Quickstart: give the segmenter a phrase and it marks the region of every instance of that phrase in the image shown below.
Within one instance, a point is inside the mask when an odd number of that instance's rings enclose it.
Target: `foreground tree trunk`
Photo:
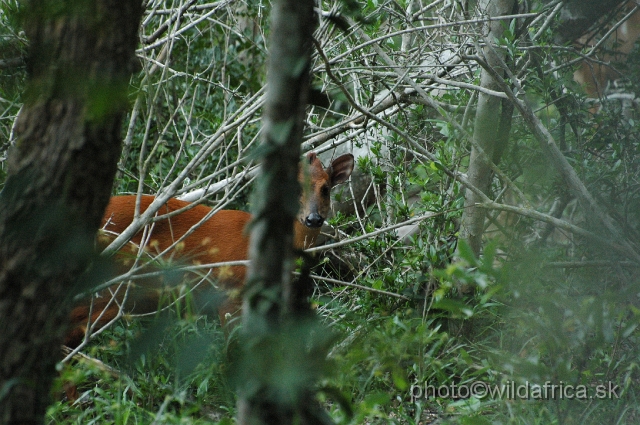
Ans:
[[[16,142],[9,156],[8,178],[0,197],[0,323],[4,324],[0,338],[0,423],[27,424],[42,423],[65,329],[67,324],[69,307],[66,301],[91,259],[94,237],[110,195],[120,150],[122,119],[128,107],[127,88],[134,65],[134,52],[142,9],[140,0],[102,0],[90,1],[32,0],[26,4],[25,31],[31,42],[27,62],[28,86],[24,97],[25,103],[16,125]]]
[[[254,200],[254,220],[251,237],[249,277],[243,309],[244,335],[244,359],[238,406],[238,423],[242,425],[307,423],[309,419],[309,380],[287,381],[287,371],[300,371],[313,366],[305,363],[302,356],[288,354],[296,348],[286,342],[291,333],[287,331],[293,312],[301,313],[294,304],[300,300],[292,288],[291,274],[293,263],[293,225],[299,206],[299,194],[298,171],[305,110],[309,88],[309,74],[313,30],[315,26],[312,0],[279,0],[273,2],[267,86],[263,129],[262,164]],[[299,361],[284,365],[283,358],[294,358]]]
[[[490,165],[492,159],[499,160],[493,157],[497,149],[504,149],[497,146],[505,136],[499,129],[511,123],[501,119],[500,111],[502,102],[501,98],[484,93],[479,93],[473,135],[474,144],[472,148],[467,175],[469,182],[486,194],[489,192],[492,173]],[[484,230],[485,210],[475,206],[482,201],[479,195],[468,189],[465,195],[465,208],[462,220],[461,238],[468,243],[477,257],[481,251],[482,234]],[[489,18],[508,14],[513,10],[514,0],[481,0],[479,7]],[[486,23],[484,34],[486,42],[494,42],[502,36],[505,24],[500,20]],[[500,52],[496,46],[486,46],[483,50],[483,55],[488,65],[498,70],[503,59],[497,56]],[[481,71],[481,87],[499,92],[499,85],[485,69]]]

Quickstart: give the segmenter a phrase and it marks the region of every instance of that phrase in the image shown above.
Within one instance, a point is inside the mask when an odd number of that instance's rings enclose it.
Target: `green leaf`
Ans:
[[[461,258],[467,262],[471,266],[477,266],[477,260],[474,254],[469,245],[465,240],[461,239],[458,243],[458,252]]]

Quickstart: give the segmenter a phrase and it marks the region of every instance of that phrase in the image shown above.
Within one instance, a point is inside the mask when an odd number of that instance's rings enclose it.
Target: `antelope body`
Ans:
[[[249,238],[245,228],[251,219],[250,213],[233,210],[220,210],[204,222],[200,223],[212,210],[208,206],[198,205],[178,214],[157,221],[131,239],[130,249],[135,252],[142,246],[147,252],[163,252],[174,245],[163,257],[195,264],[208,264],[244,260],[248,259]],[[347,180],[353,170],[354,160],[350,153],[337,158],[325,169],[315,153],[309,153],[303,161],[298,176],[303,188],[299,215],[294,224],[294,244],[296,249],[304,249],[313,246],[330,209],[330,191],[332,187]],[[118,316],[123,297],[118,295],[115,300],[109,295],[85,301],[75,306],[71,314],[71,329],[65,340],[65,345],[75,347],[81,343],[90,324],[94,332]],[[223,324],[227,314],[233,314],[240,310],[241,300],[238,295],[244,284],[246,272],[245,265],[236,265],[228,267],[210,269],[222,288],[230,293],[229,298],[217,309]],[[113,197],[106,210],[102,224],[105,231],[111,234],[119,234],[131,224],[134,216],[136,195]],[[124,311],[134,313],[149,313],[157,310],[162,286],[158,281],[143,280],[128,293]],[[170,199],[157,213],[162,215],[187,207],[190,203],[176,199]],[[123,248],[116,256],[116,262],[121,266],[129,266],[136,256]],[[140,198],[140,214],[146,210],[154,198],[145,195]],[[199,223],[198,227],[178,244],[173,244]],[[98,244],[106,246],[108,242],[99,237]],[[124,272],[129,268],[120,267]]]
[[[595,61],[587,59],[582,62],[574,73],[574,80],[583,87],[588,97],[593,98],[600,98],[604,95],[607,85],[620,78],[620,74],[613,66],[605,64],[609,62],[626,62],[636,42],[640,37],[640,11],[636,11],[610,34],[605,44],[604,53]],[[578,46],[594,46],[593,33],[589,33],[575,41]],[[630,1],[621,9],[626,13],[630,12],[636,3]]]

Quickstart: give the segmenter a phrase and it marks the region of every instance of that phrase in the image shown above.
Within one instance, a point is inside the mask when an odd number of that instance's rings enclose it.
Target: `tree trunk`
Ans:
[[[501,115],[500,111],[502,102],[501,98],[481,92],[478,96],[478,101],[473,134],[474,145],[471,152],[469,167],[467,172],[469,182],[486,194],[489,190],[492,174],[490,163],[497,149],[504,149],[496,146],[500,133]],[[461,236],[470,246],[477,257],[481,251],[481,244],[484,227],[485,213],[483,209],[474,206],[482,201],[479,196],[467,189],[465,196],[465,208],[462,220],[462,232]],[[481,0],[479,7],[487,16],[494,17],[508,14],[513,10],[514,0]],[[491,42],[501,37],[505,25],[503,21],[494,21],[486,23],[485,32],[485,39]],[[502,60],[496,56],[500,51],[494,46],[486,46],[483,51],[485,59],[489,65],[497,69]],[[490,90],[499,91],[499,87],[490,74],[482,69],[481,78],[481,86]],[[480,147],[484,153],[483,155],[476,146]],[[509,123],[502,122],[503,126]]]
[[[134,52],[142,9],[140,0],[124,1],[105,0],[89,1],[31,0],[26,6],[25,31],[31,42],[27,62],[28,82],[24,105],[16,124],[16,144],[9,156],[8,177],[0,198],[0,323],[4,324],[0,338],[0,423],[42,423],[64,332],[68,321],[69,305],[66,301],[91,259],[94,237],[110,195],[120,150],[122,119],[128,107],[127,88],[133,68]]]
[[[238,423],[242,425],[251,424],[292,424],[296,417],[305,423],[299,404],[303,404],[302,409],[309,408],[304,405],[309,391],[305,388],[292,388],[290,397],[282,394],[289,389],[277,383],[280,360],[293,347],[283,344],[288,314],[298,310],[295,305],[300,299],[290,283],[293,264],[293,226],[299,206],[299,193],[298,172],[305,110],[309,88],[312,35],[316,24],[313,11],[313,0],[279,0],[272,3],[271,32],[263,132],[262,163],[254,199],[254,221],[251,234],[249,277],[243,309],[244,335],[244,370],[238,404]],[[305,365],[290,364],[291,370]],[[256,373],[246,373],[250,369]]]

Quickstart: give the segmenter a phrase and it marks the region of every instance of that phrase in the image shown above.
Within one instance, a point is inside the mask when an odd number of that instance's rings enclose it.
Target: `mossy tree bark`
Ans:
[[[28,85],[24,97],[25,102],[16,124],[16,142],[9,155],[8,177],[0,198],[0,323],[4,324],[0,337],[0,423],[23,424],[42,423],[58,358],[70,306],[66,302],[92,258],[93,240],[109,198],[120,152],[122,120],[128,108],[127,89],[134,66],[134,53],[142,10],[140,0],[32,0],[25,4],[25,31],[30,41],[27,63]]]
[[[292,317],[302,313],[296,304],[302,299],[292,285],[293,251],[293,225],[298,211],[300,190],[298,176],[305,111],[308,99],[313,30],[316,26],[313,0],[279,0],[273,2],[272,7],[266,101],[263,122],[262,162],[254,199],[254,219],[251,235],[249,278],[243,308],[244,331],[242,372],[238,405],[238,424],[276,424],[309,423],[314,403],[310,403],[312,379],[297,379],[302,375],[310,377],[306,370],[313,365],[305,363],[299,342],[306,339],[293,336],[298,325]]]
[[[496,154],[503,152],[509,132],[500,129],[510,128],[510,116],[503,118],[500,112],[504,106],[501,98],[484,93],[479,93],[473,135],[474,144],[472,148],[467,175],[469,182],[486,194],[488,193],[492,176],[491,161],[500,161]],[[485,210],[475,206],[482,201],[479,195],[468,189],[465,195],[465,208],[462,220],[461,238],[468,243],[477,257],[481,251],[482,234],[484,230]],[[479,6],[480,10],[489,17],[493,17],[510,14],[513,10],[514,0],[481,0]],[[505,24],[501,21],[492,21],[485,24],[484,37],[488,42],[493,42],[502,36]],[[495,69],[500,69],[503,58],[499,57],[501,51],[495,46],[486,46],[482,52],[487,64]],[[495,91],[499,91],[500,87],[489,72],[482,70],[481,75],[481,87]]]

